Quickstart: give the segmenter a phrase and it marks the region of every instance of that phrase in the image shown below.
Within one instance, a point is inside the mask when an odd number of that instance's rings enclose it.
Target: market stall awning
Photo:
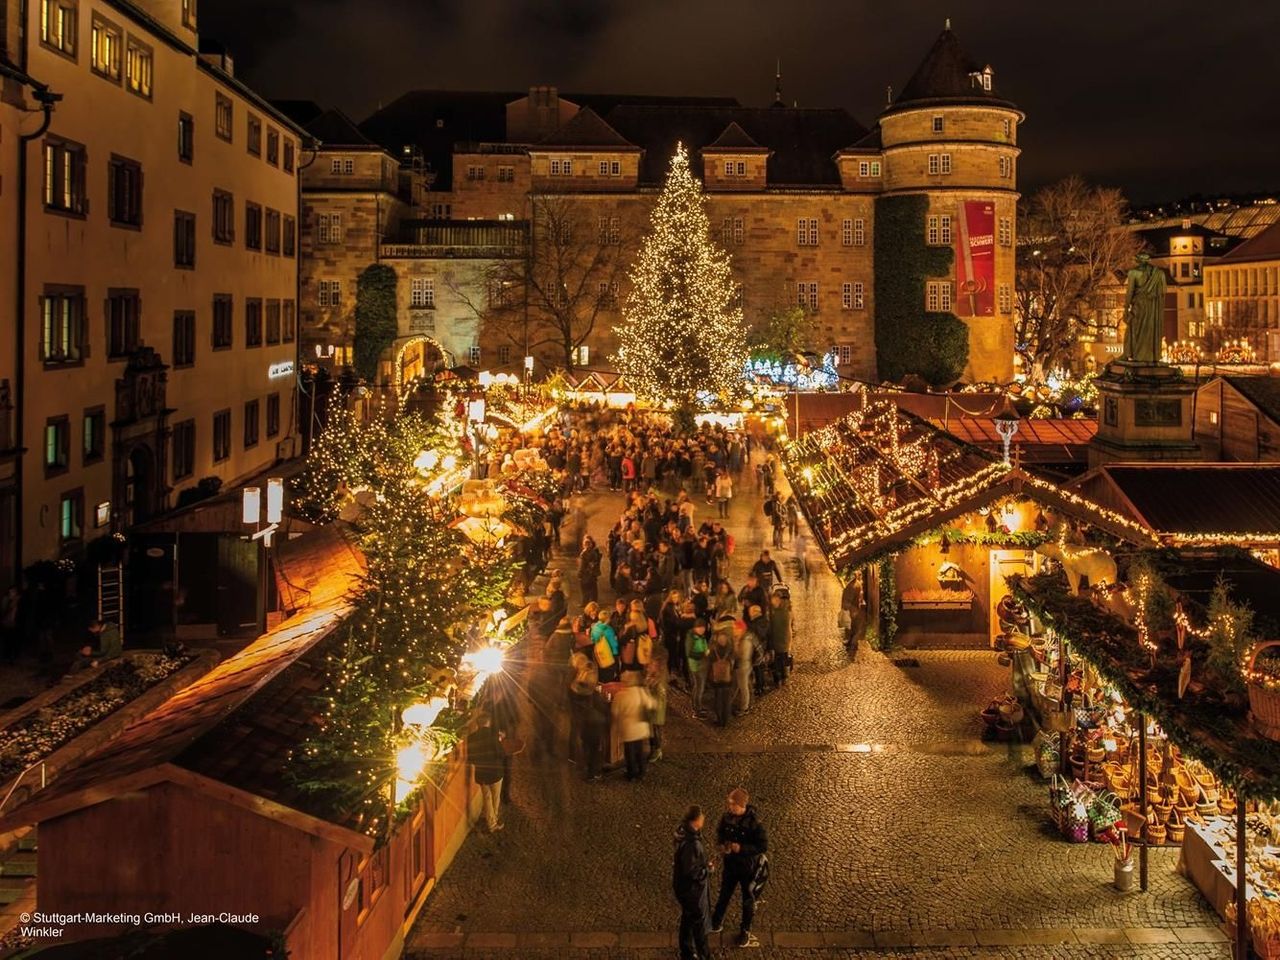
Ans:
[[[800,506],[831,566],[840,573],[910,544],[917,537],[953,519],[1009,496],[1026,496],[1130,542],[1149,545],[1156,543],[1151,532],[1132,520],[1005,462],[998,456],[967,443],[889,402],[865,398],[862,406],[821,430],[814,431],[784,449],[783,464]]]
[[[1154,719],[1183,751],[1204,763],[1222,781],[1238,789],[1245,798],[1272,800],[1280,798],[1280,744],[1255,731],[1241,696],[1223,691],[1206,665],[1207,645],[1188,636],[1186,650],[1192,657],[1192,685],[1180,699],[1177,691],[1183,655],[1172,638],[1158,640],[1154,660],[1140,642],[1137,629],[1118,615],[1093,603],[1088,595],[1070,595],[1063,576],[1045,573],[1030,577],[1014,576],[1007,579],[1011,590],[1044,625],[1059,634],[1110,683],[1115,686],[1127,703]],[[1280,596],[1280,572],[1246,556],[1223,556],[1211,567],[1199,566],[1201,579],[1222,577],[1235,596],[1238,580],[1247,593],[1266,592]],[[1189,588],[1197,570],[1188,568],[1178,591]]]
[[[1125,515],[1156,533],[1164,542],[1181,546],[1216,546],[1228,544],[1244,547],[1274,547],[1280,545],[1280,464],[1264,463],[1160,463],[1104,464],[1080,478],[1072,487],[1091,499]]]

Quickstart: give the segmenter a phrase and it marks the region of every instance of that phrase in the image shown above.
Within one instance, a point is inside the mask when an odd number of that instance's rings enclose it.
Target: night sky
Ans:
[[[1021,134],[1020,182],[1025,191],[1073,172],[1123,189],[1134,203],[1280,188],[1280,83],[1277,79],[1276,37],[1280,36],[1280,4],[1258,0],[1174,0],[1148,5],[1087,0],[912,0],[898,4],[860,0],[297,0],[204,0],[200,9],[202,37],[225,41],[236,59],[238,74],[267,97],[302,98],[342,108],[358,121],[410,88],[522,90],[538,82],[588,92],[723,95],[749,105],[772,102],[775,57],[781,57],[785,97],[804,106],[843,106],[867,126],[884,104],[886,84],[900,90],[948,18],[971,56],[994,65],[998,89],[1029,115]]]

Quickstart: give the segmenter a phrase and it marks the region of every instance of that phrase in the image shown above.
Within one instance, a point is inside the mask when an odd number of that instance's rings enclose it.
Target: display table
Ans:
[[[1182,863],[1185,873],[1219,914],[1224,917],[1227,905],[1234,900],[1236,887],[1234,820],[1228,817],[1210,817],[1203,823],[1188,822],[1182,850]],[[1251,840],[1247,863],[1248,884],[1245,896],[1251,900],[1259,896],[1274,900],[1280,899],[1280,878],[1267,864],[1273,864],[1280,851],[1277,847],[1265,845],[1257,834],[1250,830]]]
[[[1235,898],[1235,878],[1234,869],[1227,857],[1227,853],[1214,838],[1206,825],[1190,822],[1187,826],[1182,849],[1182,864],[1186,875],[1220,916],[1225,917],[1226,906]]]

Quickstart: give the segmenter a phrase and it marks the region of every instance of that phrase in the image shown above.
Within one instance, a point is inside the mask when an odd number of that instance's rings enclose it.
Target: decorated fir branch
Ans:
[[[652,213],[650,233],[644,239],[630,275],[632,288],[623,307],[623,322],[614,329],[621,343],[614,362],[640,395],[649,400],[671,404],[690,421],[702,395],[735,401],[744,387],[743,371],[748,357],[745,326],[728,255],[711,240],[702,187],[691,172],[687,150],[680,144],[672,159],[664,189]]]

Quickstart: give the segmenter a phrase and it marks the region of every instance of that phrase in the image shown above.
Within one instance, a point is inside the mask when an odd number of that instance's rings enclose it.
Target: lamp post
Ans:
[[[284,484],[282,478],[269,478],[266,482],[266,496],[264,505],[262,488],[255,486],[245,486],[242,491],[242,523],[255,529],[248,539],[259,543],[258,562],[258,585],[256,601],[256,617],[260,634],[266,631],[269,557],[274,535],[283,516],[284,494]],[[263,526],[264,506],[266,526]]]

